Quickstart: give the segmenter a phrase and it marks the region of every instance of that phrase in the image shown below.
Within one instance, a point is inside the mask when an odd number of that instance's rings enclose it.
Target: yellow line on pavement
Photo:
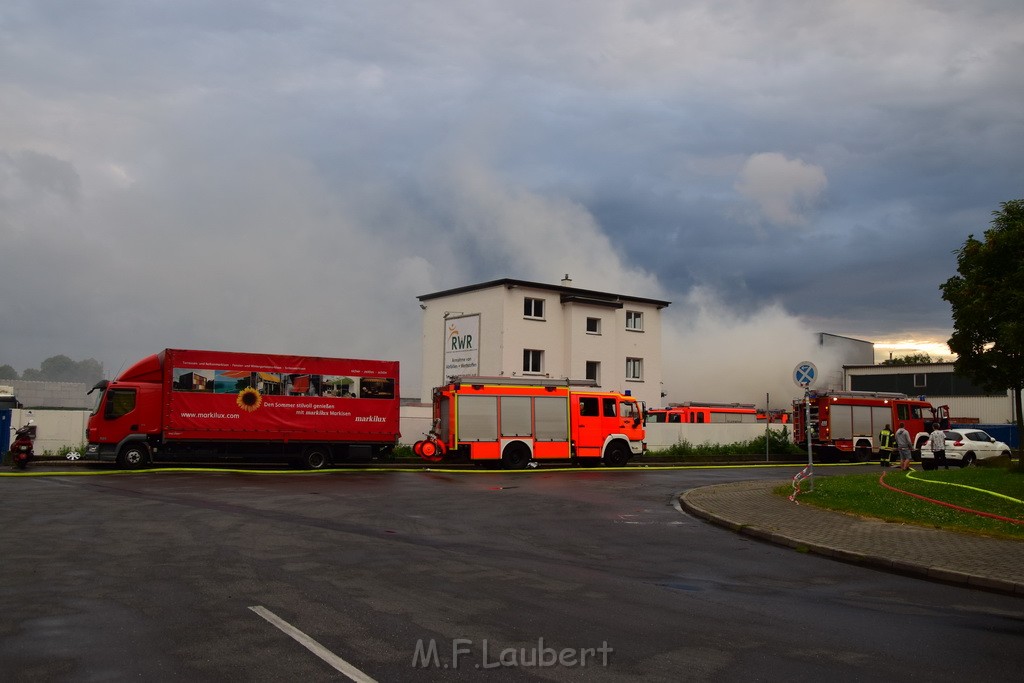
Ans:
[[[30,469],[23,471],[0,471],[0,477],[35,477],[123,475],[178,473],[281,475],[296,475],[401,472],[411,473],[422,472],[453,474],[491,474],[499,472],[510,474],[528,474],[538,472],[627,472],[641,470],[645,471],[719,469],[732,469],[799,468],[805,465],[793,463],[751,463],[743,464],[667,465],[662,466],[642,464],[629,467],[580,467],[530,468],[515,470],[493,469],[455,469],[440,467],[375,467],[353,468],[327,468],[315,470],[280,469],[263,469],[164,467],[159,468],[84,470],[50,470]],[[815,467],[836,467],[841,463],[815,465]]]

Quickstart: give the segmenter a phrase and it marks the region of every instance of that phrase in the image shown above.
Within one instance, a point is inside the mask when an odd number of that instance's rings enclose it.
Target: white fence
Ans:
[[[730,444],[752,440],[765,435],[765,425],[756,423],[708,423],[702,424],[680,423],[648,423],[646,427],[646,440],[650,451],[665,450],[684,440],[692,445],[719,444]],[[776,432],[785,426],[792,439],[792,425],[774,424],[770,427]]]
[[[764,424],[747,424],[715,423],[705,424],[647,423],[646,430],[649,450],[665,450],[684,440],[692,445],[715,444],[729,444],[751,440],[765,435]],[[78,448],[85,440],[85,431],[89,410],[14,409],[12,413],[12,439],[14,430],[26,423],[31,417],[39,428],[35,451],[40,454],[48,451],[52,453],[63,447]],[[400,424],[401,434],[400,443],[410,445],[421,438],[430,429],[431,411],[430,406],[402,406]],[[785,426],[792,439],[792,425],[772,425],[772,429],[778,430]]]

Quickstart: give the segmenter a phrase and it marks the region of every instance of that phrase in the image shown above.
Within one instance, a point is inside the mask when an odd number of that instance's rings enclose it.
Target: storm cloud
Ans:
[[[24,370],[55,354],[100,360],[111,375],[126,363],[168,346],[392,358],[402,361],[407,395],[419,395],[420,294],[502,277],[556,283],[568,272],[576,286],[672,300],[666,315],[666,389],[671,400],[759,400],[817,330],[891,344],[897,350],[946,340],[952,323],[937,286],[955,272],[954,252],[970,233],[981,235],[998,203],[1024,195],[1020,142],[1024,137],[1024,7],[1015,0],[982,0],[971,3],[864,0],[829,2],[602,0],[553,3],[446,0],[436,3],[226,0],[176,2],[8,0],[0,11],[0,267],[6,286],[0,301],[0,361]],[[740,385],[705,376],[704,367],[729,361]],[[701,348],[699,366],[680,344]]]

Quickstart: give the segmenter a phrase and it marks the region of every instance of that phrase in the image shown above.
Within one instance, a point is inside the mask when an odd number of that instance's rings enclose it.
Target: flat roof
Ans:
[[[881,363],[871,364],[857,364],[843,365],[843,369],[870,368],[902,369],[911,368],[923,368],[939,366],[951,366],[955,364],[954,361],[936,361],[929,363],[905,364],[892,364],[886,365]]]
[[[561,294],[565,299],[570,301],[574,300],[595,305],[607,305],[625,301],[649,304],[661,308],[669,306],[672,302],[661,300],[581,289],[562,285],[552,285],[507,278],[460,287],[418,296],[419,301],[425,301],[475,291],[499,287],[526,287],[548,291]]]

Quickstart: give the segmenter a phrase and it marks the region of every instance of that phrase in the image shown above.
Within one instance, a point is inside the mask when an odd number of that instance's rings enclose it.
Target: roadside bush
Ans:
[[[66,458],[67,454],[74,451],[81,455],[85,453],[86,445],[84,442],[80,444],[72,446],[63,446],[59,448],[54,452],[47,450],[40,455],[44,456],[54,456]]]
[[[762,454],[766,452],[766,438],[769,453],[776,455],[800,455],[803,451],[791,441],[786,426],[779,430],[768,429],[766,435],[760,436],[754,439],[728,444],[693,444],[686,440],[681,441],[666,449],[658,451],[650,451],[648,455],[667,457],[692,458],[697,457],[713,457]]]

